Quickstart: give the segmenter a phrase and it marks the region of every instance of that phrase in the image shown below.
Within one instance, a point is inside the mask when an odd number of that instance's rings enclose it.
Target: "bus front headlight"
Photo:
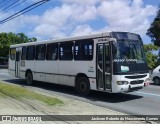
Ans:
[[[128,83],[128,81],[117,81],[117,84],[120,85],[127,85]]]

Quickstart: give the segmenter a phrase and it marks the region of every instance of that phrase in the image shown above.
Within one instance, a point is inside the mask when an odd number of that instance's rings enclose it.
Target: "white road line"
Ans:
[[[148,95],[156,96],[160,97],[160,95],[156,94],[148,93],[136,91],[136,93]]]

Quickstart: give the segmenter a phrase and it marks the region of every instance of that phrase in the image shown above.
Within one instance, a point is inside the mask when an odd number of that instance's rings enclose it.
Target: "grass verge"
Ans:
[[[5,97],[6,95],[0,92],[0,97]]]
[[[64,103],[60,100],[56,98],[43,95],[37,93],[29,90],[20,86],[18,86],[10,84],[6,84],[2,82],[0,82],[0,96],[2,97],[6,95],[11,97],[13,98],[20,99],[24,98],[31,99],[35,99],[43,102],[51,106],[52,105],[62,104]]]

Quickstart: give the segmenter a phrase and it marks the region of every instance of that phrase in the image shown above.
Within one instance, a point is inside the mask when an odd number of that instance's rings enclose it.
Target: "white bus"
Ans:
[[[58,84],[63,85],[74,86],[81,95],[85,95],[89,94],[90,90],[95,90],[115,93],[124,92],[134,91],[142,88],[148,83],[149,75],[146,61],[143,47],[143,43],[140,36],[136,34],[127,32],[102,32],[104,33],[91,34],[89,35],[72,37],[60,39],[55,39],[46,41],[36,42],[32,42],[14,45],[11,45],[10,49],[9,62],[9,74],[19,78],[26,79],[27,84],[31,85],[35,79],[35,81],[40,81]]]

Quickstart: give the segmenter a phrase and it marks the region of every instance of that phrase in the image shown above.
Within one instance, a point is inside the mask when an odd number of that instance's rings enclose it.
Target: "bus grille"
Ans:
[[[133,80],[135,81],[131,81],[130,84],[134,85],[135,84],[141,84],[145,81],[143,80]]]

